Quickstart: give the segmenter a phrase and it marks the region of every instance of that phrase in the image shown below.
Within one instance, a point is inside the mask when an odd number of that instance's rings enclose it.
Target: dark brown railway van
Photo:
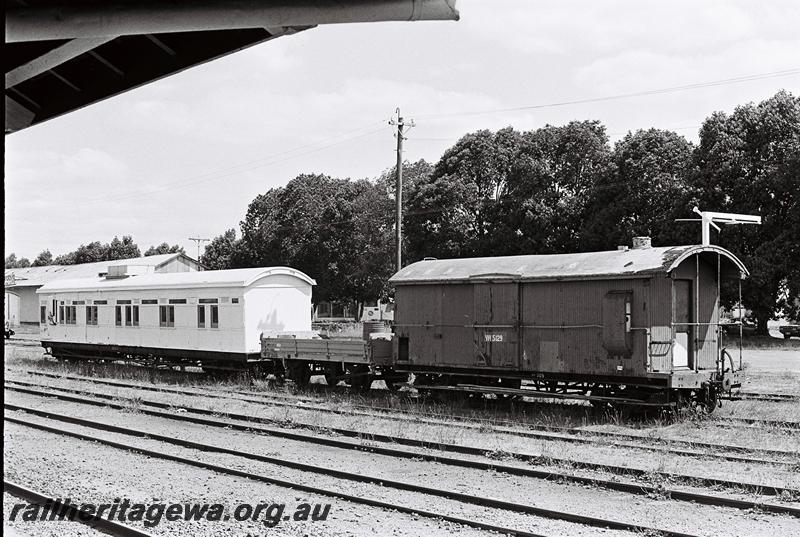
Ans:
[[[396,292],[395,345],[396,370],[415,372],[418,384],[470,384],[519,387],[522,380],[553,393],[580,394],[597,397],[626,397],[658,404],[686,397],[708,403],[736,383],[736,365],[722,347],[719,320],[720,280],[746,278],[747,269],[731,252],[716,246],[651,247],[647,239],[637,241],[638,247],[603,252],[419,261],[406,267],[390,278]]]

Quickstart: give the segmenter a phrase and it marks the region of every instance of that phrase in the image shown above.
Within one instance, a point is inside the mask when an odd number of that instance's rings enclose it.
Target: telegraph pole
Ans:
[[[406,123],[400,113],[400,109],[396,108],[396,118],[390,119],[389,124],[397,127],[397,131],[395,135],[397,142],[396,185],[396,271],[402,270],[402,175],[404,130],[404,126],[413,127],[414,125],[413,119]]]
[[[202,270],[202,266],[200,263],[200,248],[202,243],[205,242],[210,242],[210,239],[206,238],[189,238],[189,240],[194,241],[196,242],[197,246],[197,258],[196,258],[198,265],[198,270]]]

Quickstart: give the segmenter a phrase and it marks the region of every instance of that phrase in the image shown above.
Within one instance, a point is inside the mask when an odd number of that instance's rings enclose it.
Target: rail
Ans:
[[[5,492],[36,505],[49,508],[51,513],[60,513],[66,518],[101,530],[111,535],[122,537],[152,537],[152,534],[141,531],[115,521],[97,516],[93,513],[80,511],[76,506],[77,502],[73,500],[72,503],[64,503],[58,498],[52,498],[16,483],[4,479],[3,488]]]
[[[339,470],[263,456],[201,443],[185,441],[160,435],[144,434],[149,438],[178,445],[191,446],[205,451],[222,452],[244,458],[255,458],[298,470],[344,479],[454,500],[463,503],[569,522],[590,526],[662,535],[672,537],[694,537],[688,534],[562,511],[541,508],[526,504],[430,487]],[[439,518],[478,528],[514,535],[534,535],[527,532],[500,527],[464,519],[459,519],[438,513],[434,513],[397,504],[354,495],[337,490],[302,484],[295,481],[280,479],[211,463],[198,459],[175,455],[134,445],[32,422],[4,415],[4,421],[11,423],[100,444],[156,458],[185,464],[214,471],[219,473],[241,477],[291,489],[334,497],[357,503],[433,518]],[[130,436],[141,436],[141,432],[129,428],[113,426],[115,432],[127,431]]]
[[[642,478],[656,474],[669,480],[697,484],[701,486],[757,490],[766,495],[796,494],[800,496],[800,492],[790,489],[678,474],[602,464],[548,456],[543,456],[520,453],[509,453],[513,458],[534,463],[563,464],[577,468],[603,471],[620,475],[629,475]],[[337,428],[327,427],[326,430],[343,437],[372,440],[371,441],[480,456],[486,456],[490,449],[413,439]],[[202,418],[147,409],[140,406],[149,406],[166,410],[172,408],[171,404],[136,399],[141,413],[185,422],[226,427],[242,430],[254,430],[252,425],[239,425],[214,419]],[[54,397],[62,400],[96,406],[104,406],[120,410],[129,408],[121,404],[109,402],[110,399],[133,402],[135,400],[104,394],[92,394],[106,401],[100,401],[55,393],[6,386],[6,389],[46,397]],[[187,412],[217,418],[221,416],[231,420],[235,420],[280,426],[284,422],[268,418],[182,406]],[[292,431],[258,428],[259,432],[272,436],[293,439],[303,435]],[[317,437],[316,443],[341,447],[342,442],[334,439]],[[294,426],[303,426],[311,430],[318,430],[319,426],[294,422]],[[363,449],[370,450],[373,446],[362,446]],[[413,456],[422,456],[416,452]]]

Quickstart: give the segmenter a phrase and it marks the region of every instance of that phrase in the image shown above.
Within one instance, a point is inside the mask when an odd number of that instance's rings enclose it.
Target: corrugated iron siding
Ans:
[[[630,291],[632,295],[631,324],[633,328],[648,328],[647,299],[649,295],[649,279],[633,280],[613,280],[537,283],[524,283],[522,289],[522,366],[524,370],[534,371],[610,375],[642,375],[646,369],[646,331],[633,329],[631,334],[632,352],[628,357],[616,356],[611,357],[603,346],[602,306],[605,295],[612,291]]]
[[[658,274],[648,278],[508,283],[468,283],[409,285],[396,285],[397,310],[395,331],[399,337],[409,337],[409,356],[412,364],[436,366],[477,367],[511,367],[527,371],[636,376],[652,371],[667,372],[672,370],[672,280],[665,275]],[[611,356],[603,346],[602,304],[606,294],[613,291],[631,292],[631,352],[629,356]],[[700,260],[699,318],[695,322],[716,323],[718,319],[716,268]],[[716,326],[707,326],[697,331],[697,361],[700,369],[714,368],[717,354]],[[507,343],[517,346],[517,360],[510,362],[503,351],[497,359],[484,360],[486,349],[498,348]],[[694,280],[697,272],[693,255],[676,270],[673,277]],[[491,307],[519,313],[516,326],[508,327],[507,315],[487,309],[486,294],[494,297]],[[503,341],[493,341],[490,346],[484,345],[486,333],[503,335]],[[485,328],[494,324],[502,328]]]

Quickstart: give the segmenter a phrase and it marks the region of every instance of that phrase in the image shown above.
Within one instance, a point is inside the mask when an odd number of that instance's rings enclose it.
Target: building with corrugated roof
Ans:
[[[132,271],[142,274],[147,273],[168,273],[197,271],[200,263],[182,253],[171,253],[135,258],[104,261],[73,265],[58,265],[5,269],[5,293],[17,295],[18,299],[9,301],[9,296],[5,297],[7,303],[18,304],[18,311],[7,312],[6,319],[9,323],[14,322],[21,324],[36,324],[40,323],[39,312],[39,298],[35,292],[45,284],[62,279],[73,279],[99,277],[105,276],[109,271],[119,270]]]

